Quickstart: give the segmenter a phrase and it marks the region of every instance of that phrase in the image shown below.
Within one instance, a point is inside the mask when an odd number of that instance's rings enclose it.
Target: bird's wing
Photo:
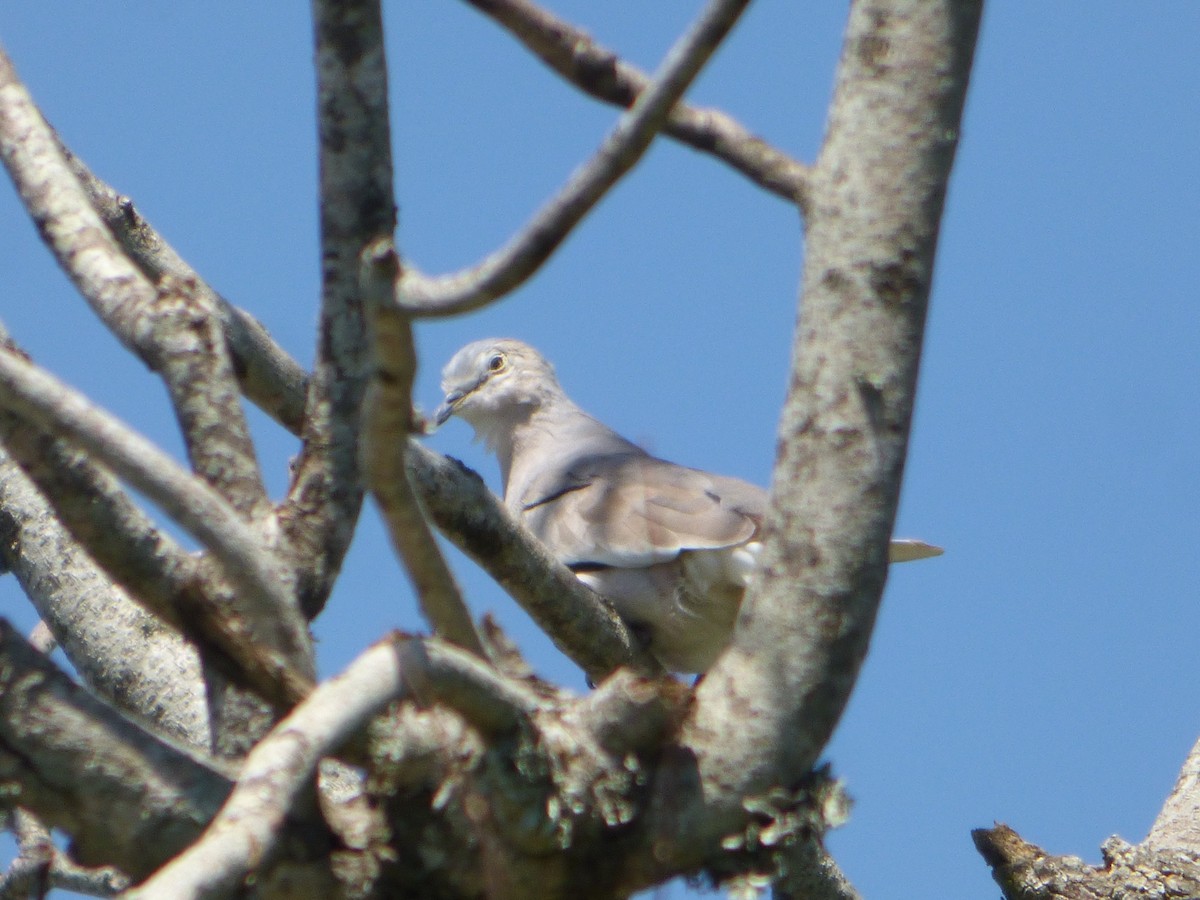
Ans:
[[[681,551],[733,547],[749,541],[757,532],[766,503],[766,492],[750,484],[677,465],[645,455],[625,453],[580,460],[555,477],[540,480],[537,493],[523,504],[523,519],[560,559],[569,564],[639,568],[674,559]]]

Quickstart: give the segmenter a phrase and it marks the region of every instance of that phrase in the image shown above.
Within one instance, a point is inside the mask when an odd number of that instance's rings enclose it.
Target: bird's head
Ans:
[[[483,434],[502,422],[508,423],[527,415],[548,400],[562,395],[552,365],[532,347],[518,340],[501,338],[476,341],[460,349],[443,369],[441,386],[444,392],[444,400],[435,413],[435,423],[440,426],[452,415],[458,415]]]

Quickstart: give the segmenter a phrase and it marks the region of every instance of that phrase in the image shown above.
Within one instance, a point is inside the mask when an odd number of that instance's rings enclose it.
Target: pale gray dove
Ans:
[[[606,598],[667,669],[680,672],[705,672],[727,644],[761,544],[757,538],[767,506],[767,491],[750,483],[685,467],[653,457],[580,409],[565,395],[550,364],[533,347],[514,339],[489,339],[471,343],[456,353],[443,370],[444,401],[434,416],[439,426],[453,414],[465,419],[500,461],[505,506],[587,585]],[[892,541],[891,561],[913,560],[941,554],[942,550],[919,541]]]

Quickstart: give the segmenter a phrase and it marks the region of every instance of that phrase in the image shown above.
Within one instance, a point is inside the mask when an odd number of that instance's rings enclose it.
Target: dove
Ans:
[[[519,340],[503,338],[475,341],[454,354],[443,370],[444,401],[433,416],[438,427],[454,415],[466,421],[499,461],[504,505],[590,588],[605,598],[666,669],[684,674],[707,671],[728,643],[761,547],[760,534],[769,499],[765,489],[739,479],[698,470],[656,458],[579,408],[564,392],[550,363],[534,348]],[[893,540],[890,561],[906,561],[939,555],[943,550],[920,541]]]

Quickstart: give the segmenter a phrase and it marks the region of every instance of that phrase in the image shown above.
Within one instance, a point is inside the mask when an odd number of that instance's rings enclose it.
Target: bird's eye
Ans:
[[[503,354],[497,353],[490,358],[488,362],[488,369],[493,372],[501,371],[505,367],[506,360]]]

